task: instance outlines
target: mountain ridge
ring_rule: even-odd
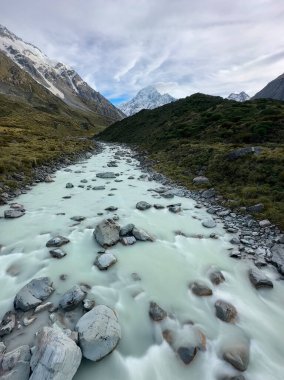
[[[254,95],[252,99],[271,99],[284,101],[284,73],[268,83],[265,87]]]
[[[236,101],[241,102],[242,102],[246,101],[250,99],[250,96],[246,93],[243,91],[239,93],[231,93],[228,97],[227,99]]]

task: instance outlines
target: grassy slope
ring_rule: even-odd
[[[71,108],[36,82],[26,73],[17,66],[8,58],[0,52],[0,182],[13,187],[17,183],[11,178],[14,172],[24,173],[29,179],[32,167],[40,164],[47,163],[51,160],[56,159],[65,154],[74,153],[85,150],[91,145],[89,137],[105,128],[111,122],[92,112],[83,112]]]
[[[284,103],[271,100],[257,100],[241,103],[225,100],[221,98],[199,94],[189,97],[153,110],[144,110],[133,116],[125,119],[112,125],[99,135],[101,139],[109,141],[116,141],[134,144],[143,149],[147,149],[151,157],[158,161],[155,168],[190,188],[193,188],[192,179],[201,172],[209,177],[212,184],[228,201],[232,207],[246,206],[261,202],[265,204],[265,210],[259,217],[266,217],[284,228]],[[262,153],[257,156],[248,156],[232,161],[227,159],[228,152],[236,148],[245,146],[262,146]]]

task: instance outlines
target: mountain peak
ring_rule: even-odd
[[[162,94],[153,86],[147,86],[139,91],[134,98],[127,102],[120,105],[119,107],[122,112],[128,116],[130,116],[138,112],[143,109],[153,109],[174,101],[177,100],[168,94]]]
[[[260,91],[253,97],[253,99],[266,98],[268,98],[276,100],[280,100],[284,101],[284,73],[279,76],[270,82]]]
[[[236,101],[241,102],[242,102],[246,101],[250,99],[250,96],[243,91],[239,93],[232,93],[229,95],[227,99]]]

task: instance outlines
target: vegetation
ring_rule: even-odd
[[[154,110],[143,110],[131,117],[125,119],[112,125],[99,134],[100,138],[107,141],[115,141],[134,144],[141,149],[146,149],[151,157],[155,160],[157,169],[182,184],[190,188],[196,188],[192,183],[192,179],[199,174],[205,174],[210,180],[211,184],[227,199],[227,203],[232,207],[247,206],[258,203],[264,203],[265,209],[263,213],[259,214],[259,218],[268,218],[284,229],[284,102],[262,99],[240,103],[202,94],[196,94],[189,97],[164,106]],[[262,148],[260,154],[250,154],[231,161],[227,154],[238,147],[257,146]]]

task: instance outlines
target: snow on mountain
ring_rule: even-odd
[[[124,115],[113,105],[98,92],[94,90],[79,76],[77,72],[67,65],[50,59],[39,49],[35,46],[24,41],[11,32],[5,27],[0,25],[0,49],[19,66],[31,75],[33,79],[45,87],[55,95],[71,106],[85,110],[89,110],[94,111],[113,120],[120,120]]]
[[[231,93],[228,97],[227,99],[236,101],[241,102],[242,102],[246,101],[250,99],[250,96],[244,92],[243,91],[239,93]]]
[[[129,101],[118,106],[118,107],[125,115],[130,116],[138,112],[143,109],[153,109],[177,100],[168,94],[160,94],[154,86],[149,86],[140,90],[134,98]]]

